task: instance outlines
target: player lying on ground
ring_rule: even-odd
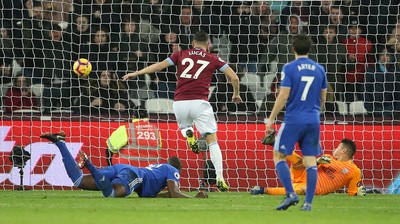
[[[351,161],[356,151],[356,144],[351,140],[347,139],[343,139],[336,149],[333,151],[332,155],[326,154],[323,155],[317,159],[318,167],[318,176],[316,190],[316,195],[324,195],[337,191],[345,186],[349,187],[347,192],[349,196],[360,195],[365,195],[365,189],[363,186],[359,186],[361,179],[361,170]],[[287,160],[291,165],[290,172],[291,170],[292,181],[295,192],[299,195],[305,195],[306,189],[306,170],[303,164],[302,158],[293,151],[293,155],[287,156]],[[260,194],[279,195],[286,195],[285,188],[281,187],[277,188],[269,188],[256,186],[249,192],[254,195]]]
[[[180,176],[179,172],[183,166],[178,157],[172,157],[168,159],[168,164],[155,164],[144,168],[140,168],[129,165],[119,164],[98,169],[91,163],[86,154],[81,151],[79,155],[79,160],[77,164],[65,144],[65,133],[61,131],[60,133],[44,133],[39,137],[47,139],[56,144],[60,151],[62,156],[64,165],[68,175],[76,187],[85,190],[101,190],[105,197],[125,197],[129,195],[133,192],[137,193],[139,197],[157,197],[180,198],[187,198],[191,197],[180,192],[179,187],[179,180]],[[200,192],[194,197],[201,198],[206,198],[209,196],[204,192]],[[81,170],[84,166],[90,171],[91,175],[83,175]],[[168,192],[160,193],[166,186]]]

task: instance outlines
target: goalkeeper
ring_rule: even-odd
[[[351,196],[357,195],[360,196],[365,195],[365,189],[363,186],[359,186],[361,179],[361,171],[352,161],[354,155],[356,151],[356,144],[351,140],[347,139],[343,139],[336,149],[333,151],[332,155],[326,154],[323,155],[317,159],[318,169],[318,177],[315,195],[323,195],[332,193],[346,186],[348,187],[347,193]],[[291,174],[293,186],[297,195],[305,195],[306,189],[306,171],[301,157],[297,154],[293,152],[293,155],[287,156],[287,160],[291,165]],[[269,188],[256,186],[249,192],[253,195],[261,194],[278,195],[286,195],[285,188],[280,187],[276,188]]]
[[[142,168],[129,165],[119,164],[98,169],[92,164],[82,150],[79,155],[79,161],[77,164],[69,152],[64,141],[65,139],[65,133],[61,131],[60,133],[44,133],[39,137],[47,139],[54,143],[59,149],[61,153],[66,171],[75,186],[84,190],[101,190],[104,197],[125,197],[135,192],[141,197],[156,197],[179,198],[187,198],[191,197],[180,192],[179,187],[180,171],[182,167],[182,162],[176,157],[168,158],[168,164],[157,164]],[[201,198],[206,198],[209,196],[204,192],[200,192],[194,197]],[[84,166],[92,173],[84,176],[81,170]],[[168,188],[166,193],[159,193],[165,188]]]

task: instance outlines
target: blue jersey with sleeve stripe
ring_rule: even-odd
[[[306,57],[301,57],[289,63],[284,65],[281,75],[281,88],[290,88],[290,94],[286,104],[286,112],[284,118],[284,122],[288,124],[292,123],[299,124],[320,124],[320,112],[321,92],[323,89],[327,89],[327,81],[324,68],[316,62]]]
[[[167,180],[171,180],[175,181],[179,183],[180,175],[178,170],[174,167],[168,164],[154,164],[147,167],[141,168],[133,166],[127,165],[119,165],[119,170],[128,169],[133,172],[137,175],[141,183],[141,187],[135,190],[139,197],[155,197],[162,190],[167,186]]]

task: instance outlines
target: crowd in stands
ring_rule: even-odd
[[[47,113],[60,111],[97,116],[116,114],[129,114],[149,98],[173,98],[176,85],[175,67],[126,82],[121,82],[121,77],[129,71],[134,71],[166,58],[174,52],[190,48],[192,34],[202,29],[210,34],[210,51],[216,53],[236,70],[241,78],[257,77],[258,83],[241,83],[241,89],[245,103],[238,105],[229,103],[232,88],[216,73],[210,99],[216,113],[239,112],[269,114],[279,89],[280,73],[284,64],[294,59],[291,47],[293,37],[300,33],[307,33],[312,37],[314,44],[309,56],[325,67],[329,84],[325,112],[332,115],[338,113],[337,102],[362,101],[368,115],[392,119],[400,116],[400,0],[331,0],[309,1],[304,0],[284,1],[219,1],[185,0],[10,0],[0,2],[0,62],[1,108],[4,114],[23,109],[32,109]],[[87,78],[76,76],[72,71],[72,63],[79,58],[87,58],[93,64],[93,71]],[[37,86],[41,88],[38,96],[30,89]],[[272,82],[265,82],[267,75],[275,77]],[[262,100],[261,106],[256,104],[256,100]],[[264,92],[258,97],[260,88]]]

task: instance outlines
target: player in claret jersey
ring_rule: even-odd
[[[199,31],[194,36],[192,44],[193,48],[174,53],[164,61],[154,64],[135,72],[126,74],[123,78],[125,80],[142,75],[156,72],[164,69],[169,66],[177,66],[177,87],[175,92],[173,109],[180,129],[183,136],[187,138],[189,145],[194,153],[200,153],[194,136],[193,123],[201,135],[206,137],[207,144],[210,151],[211,159],[215,167],[217,179],[217,186],[220,191],[227,191],[228,187],[223,176],[223,169],[222,154],[216,138],[217,126],[212,108],[208,101],[209,88],[212,76],[216,70],[224,73],[230,80],[233,86],[234,91],[232,101],[238,103],[242,101],[239,91],[239,79],[235,72],[229,67],[227,63],[215,55],[207,51],[209,39],[207,33],[203,31]]]

